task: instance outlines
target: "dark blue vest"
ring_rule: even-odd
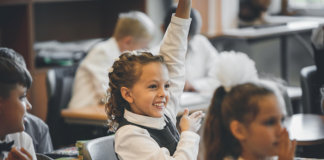
[[[118,129],[126,125],[134,125],[142,128],[147,130],[152,138],[158,143],[160,147],[164,147],[168,149],[171,155],[173,155],[175,151],[180,138],[178,131],[174,124],[171,121],[169,117],[165,116],[167,120],[166,119],[166,124],[164,128],[160,130],[159,129],[155,129],[143,126],[130,122],[129,122],[125,119],[122,120],[119,124],[119,125]]]

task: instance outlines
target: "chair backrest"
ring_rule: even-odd
[[[91,140],[85,144],[85,145],[83,148],[83,159],[86,160],[104,160],[102,159],[109,160],[118,160],[118,158],[116,156],[114,149],[114,135],[110,135],[108,136],[102,137]]]
[[[46,78],[47,91],[48,97],[48,108],[47,119],[46,121],[49,127],[51,136],[53,141],[54,148],[56,148],[59,143],[61,143],[59,136],[60,137],[61,137],[60,133],[62,133],[62,128],[64,131],[64,122],[62,118],[60,113],[62,109],[66,108],[68,104],[72,94],[72,90],[75,74],[78,67],[78,65],[74,65],[74,66],[55,68],[48,70]]]
[[[316,72],[317,71],[316,66],[312,65],[313,66],[309,66],[302,68],[300,75],[301,76],[300,81],[301,79],[302,97],[303,113],[307,113],[322,114],[320,100],[321,102],[320,90],[319,90],[321,85],[320,83],[317,75]]]

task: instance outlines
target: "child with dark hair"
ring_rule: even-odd
[[[180,105],[180,97],[183,91],[184,83],[184,63],[187,44],[187,38],[190,21],[189,16],[191,5],[191,0],[179,0],[178,8],[175,15],[172,19],[160,50],[160,55],[154,56],[151,53],[138,51],[132,51],[122,54],[114,63],[112,67],[109,71],[109,88],[108,92],[109,96],[106,108],[110,128],[115,131],[115,142],[114,147],[116,153],[120,159],[127,160],[139,159],[144,160],[179,159],[193,160],[197,158],[199,140],[199,136],[196,132],[199,128],[203,113],[200,111],[193,113],[189,116],[189,112],[186,108],[179,124],[182,133],[180,135],[176,128],[176,118]]]
[[[265,18],[266,12],[270,6],[271,0],[240,0],[239,3],[239,26],[241,27],[245,27],[249,26],[266,24],[268,23]]]
[[[32,80],[31,76],[24,63],[22,56],[15,52],[14,50],[6,48],[0,48],[0,159],[6,159],[4,158],[13,159],[36,159],[36,157],[31,137],[24,132],[24,117],[27,108],[32,107],[28,101],[26,96],[27,90],[31,86]],[[11,149],[12,145],[14,147]]]
[[[226,66],[221,66],[217,74],[221,82],[222,86],[217,89],[214,94],[212,100],[206,119],[204,130],[205,160],[227,160],[236,159],[259,160],[270,159],[274,156],[278,156],[279,160],[292,160],[294,156],[296,141],[290,141],[287,130],[282,127],[283,114],[282,107],[284,104],[282,97],[278,92],[278,88],[266,81],[258,79],[256,70],[253,62],[243,55],[235,61],[235,58],[239,55],[231,56],[227,59],[222,59],[223,55],[219,56],[222,61],[226,61]],[[232,67],[236,62],[240,62],[239,68]]]

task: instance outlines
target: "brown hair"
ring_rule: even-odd
[[[257,104],[258,99],[263,96],[274,95],[274,92],[270,89],[261,84],[248,83],[234,86],[229,92],[225,91],[224,87],[219,87],[215,92],[207,115],[206,120],[203,139],[206,151],[205,154],[205,160],[221,160],[228,156],[232,156],[233,158],[237,158],[240,156],[242,149],[239,142],[232,134],[229,128],[230,123],[232,120],[236,120],[244,124],[249,125],[255,118],[259,110]]]
[[[154,62],[156,62],[164,64],[164,59],[161,55],[155,56],[148,52],[139,52],[134,51],[130,52],[126,52],[121,55],[118,60],[115,61],[113,65],[111,70],[108,75],[109,79],[109,88],[107,91],[108,95],[108,101],[105,105],[105,108],[108,119],[108,127],[113,131],[117,131],[118,123],[122,120],[125,108],[130,110],[130,106],[127,101],[123,99],[120,91],[121,87],[125,87],[130,88],[135,84],[141,75],[141,70],[142,66]]]

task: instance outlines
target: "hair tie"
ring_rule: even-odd
[[[223,52],[218,56],[215,68],[215,74],[220,83],[224,88],[226,92],[229,92],[232,88],[233,87],[237,85],[242,84],[249,82],[253,82],[258,81],[258,76],[254,61],[249,58],[245,53],[239,52],[229,51],[231,52]]]

